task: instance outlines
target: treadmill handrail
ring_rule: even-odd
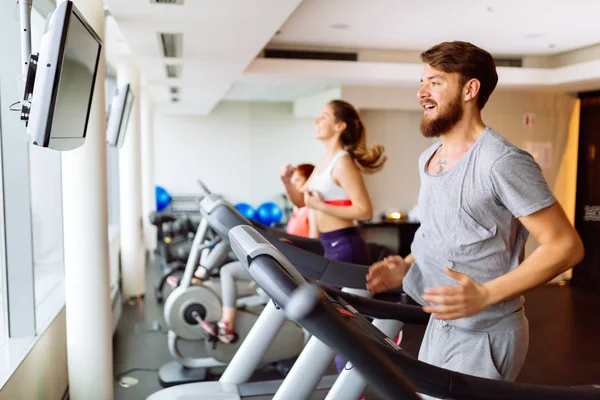
[[[281,240],[282,235],[275,237],[268,233],[270,229],[260,225],[256,225],[240,214],[236,208],[221,198],[214,196],[207,196],[200,204],[201,213],[214,231],[229,243],[229,231],[236,226],[243,225],[252,226],[290,261],[301,274],[308,278],[317,280],[326,284],[355,289],[366,289],[366,276],[368,272],[369,266],[327,259],[321,255],[316,254]],[[293,236],[288,236],[284,239],[288,239]]]
[[[347,302],[361,314],[377,319],[392,319],[401,321],[408,324],[427,325],[431,314],[424,312],[420,306],[408,305],[400,303],[395,303],[363,297],[329,287],[317,282],[314,283],[331,296],[335,297],[339,297],[343,299]]]
[[[511,382],[479,377],[449,370],[425,363],[410,356],[404,351],[396,351],[380,342],[373,339],[368,339],[371,343],[385,350],[387,354],[395,365],[399,367],[402,371],[417,388],[418,392],[442,398],[473,400],[509,400],[513,399],[542,400],[600,400],[600,389],[579,386],[573,387],[532,384],[517,382]],[[437,388],[436,392],[432,391],[433,386]]]

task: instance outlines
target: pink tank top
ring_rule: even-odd
[[[309,223],[309,207],[302,207],[295,210],[289,220],[287,224],[286,231],[289,234],[308,238],[310,234]]]

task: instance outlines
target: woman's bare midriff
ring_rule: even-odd
[[[319,232],[323,233],[351,227],[355,227],[354,221],[342,219],[328,215],[319,211],[315,211],[315,218],[318,229]]]

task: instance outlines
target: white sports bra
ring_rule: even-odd
[[[309,190],[316,191],[320,194],[324,201],[331,204],[342,205],[350,205],[350,199],[343,189],[334,182],[331,176],[332,171],[334,166],[339,159],[339,158],[348,153],[347,151],[339,151],[331,160],[328,166],[319,174],[311,177],[308,187]]]

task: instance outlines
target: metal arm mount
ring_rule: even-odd
[[[19,78],[25,82],[25,88],[23,94],[23,99],[21,102],[21,120],[28,121],[31,107],[31,99],[37,66],[38,56],[31,54],[31,16],[32,0],[16,0],[19,7],[20,37],[21,35],[21,67],[22,73]]]

